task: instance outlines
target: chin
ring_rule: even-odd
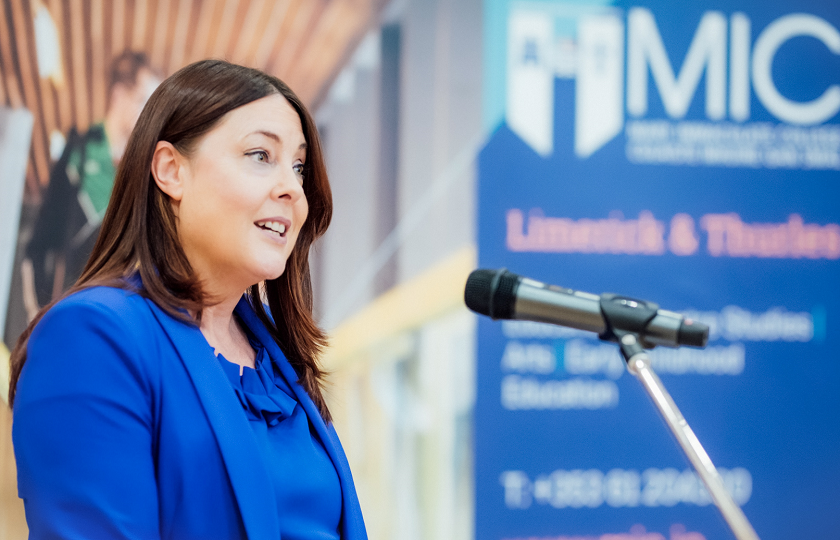
[[[283,275],[286,269],[288,258],[279,253],[268,253],[263,252],[246,259],[251,264],[246,264],[244,270],[248,271],[256,283],[276,279]]]
[[[273,280],[278,278],[282,276],[285,271],[285,264],[279,268],[266,269],[262,274],[263,277],[259,281],[264,281]]]

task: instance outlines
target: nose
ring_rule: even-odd
[[[288,199],[293,203],[304,196],[304,192],[301,179],[293,169],[279,173],[271,193],[272,199]]]

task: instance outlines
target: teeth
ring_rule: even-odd
[[[277,233],[283,235],[286,231],[286,225],[282,223],[271,221],[266,222],[259,222],[258,224],[262,227],[273,231]]]

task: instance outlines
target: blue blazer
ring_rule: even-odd
[[[19,380],[14,408],[13,439],[17,463],[19,495],[24,501],[31,539],[97,539],[278,539],[283,515],[278,513],[273,487],[259,456],[256,440],[243,410],[215,354],[197,327],[175,320],[153,302],[131,291],[98,286],[72,295],[53,306],[34,329],[28,345],[28,358]],[[262,344],[288,380],[333,463],[340,479],[342,496],[341,539],[366,540],[366,532],[348,463],[333,426],[324,423],[307,392],[296,383],[298,376],[244,297],[235,311]]]

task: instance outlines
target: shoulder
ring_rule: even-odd
[[[113,317],[123,320],[142,317],[149,312],[145,299],[137,292],[129,288],[98,286],[85,289],[70,295],[60,301],[47,312],[42,321],[59,316],[67,316],[67,314],[89,318],[98,315]]]
[[[121,288],[99,286],[82,290],[63,299],[47,311],[34,329],[29,341],[28,349],[30,353],[37,351],[41,345],[54,349],[58,342],[70,347],[75,346],[83,347],[94,342],[113,341],[119,343],[118,347],[128,353],[137,353],[149,347],[154,336],[154,331],[157,325],[146,300],[134,290]]]
[[[121,393],[127,396],[137,389],[141,389],[137,402],[147,399],[160,377],[160,361],[158,351],[160,347],[159,330],[144,298],[134,291],[112,287],[93,287],[70,295],[47,311],[35,327],[27,343],[27,357],[18,385],[18,396],[15,406],[47,397],[77,392],[92,395]]]

